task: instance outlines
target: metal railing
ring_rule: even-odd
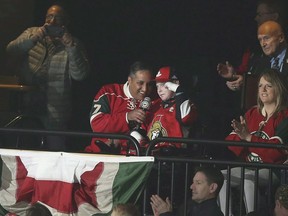
[[[231,195],[229,189],[231,185],[230,180],[230,172],[233,167],[241,167],[241,179],[239,196],[242,200],[244,193],[244,169],[251,169],[255,170],[255,193],[254,201],[255,209],[257,209],[259,197],[257,192],[258,188],[258,183],[259,177],[257,172],[261,169],[269,169],[269,183],[266,188],[267,190],[267,205],[270,210],[273,205],[272,201],[274,183],[272,180],[272,173],[280,172],[280,180],[279,178],[280,183],[286,183],[287,181],[288,166],[280,164],[252,163],[224,160],[218,160],[208,157],[197,158],[189,157],[182,157],[172,156],[174,157],[155,156],[155,165],[152,171],[151,175],[143,196],[143,215],[151,215],[151,208],[149,203],[149,199],[152,194],[156,193],[161,195],[165,195],[170,197],[175,209],[179,208],[180,201],[184,203],[184,208],[187,212],[187,199],[192,195],[189,195],[189,188],[193,175],[194,168],[199,166],[208,165],[218,167],[224,170],[227,170],[227,179],[226,204],[225,215],[229,215],[229,198]],[[62,131],[34,130],[30,129],[8,128],[0,128],[0,136],[4,134],[16,136],[26,135],[37,136],[61,136],[94,137],[116,139],[124,139],[129,141],[136,152],[136,155],[140,155],[140,151],[139,144],[135,138],[129,135],[106,133]],[[209,145],[238,146],[243,146],[247,147],[251,146],[255,146],[263,148],[275,148],[280,150],[284,150],[288,148],[288,146],[279,144],[236,142],[217,140],[207,140],[180,138],[172,138],[165,137],[152,140],[143,155],[150,155],[156,144],[161,142],[180,143],[185,143],[188,145],[193,144],[209,146]],[[237,214],[242,216],[246,210],[243,210],[243,202],[241,201],[238,207]],[[156,187],[151,189],[151,185]]]
[[[214,145],[231,146],[236,146],[251,147],[270,148],[275,148],[281,150],[288,150],[288,145],[282,144],[271,144],[265,143],[245,142],[233,141],[217,140],[213,140],[193,139],[186,138],[166,137],[162,137],[153,140],[149,142],[149,145],[146,151],[147,156],[151,154],[151,150],[154,148],[157,143],[165,142],[172,143],[181,143],[192,144],[205,145],[206,147],[210,145]]]
[[[229,190],[231,183],[230,170],[234,167],[239,167],[243,168],[241,171],[241,182],[239,188],[240,192],[238,198],[244,196],[244,169],[254,169],[256,174],[255,173],[254,209],[258,210],[258,183],[259,179],[258,172],[261,169],[265,168],[269,170],[269,183],[266,188],[267,198],[267,209],[271,210],[273,205],[272,200],[274,194],[272,188],[275,187],[272,178],[272,173],[277,172],[281,173],[280,183],[278,184],[287,183],[287,175],[288,167],[287,165],[277,164],[251,163],[230,161],[207,159],[180,158],[174,157],[155,157],[155,163],[154,174],[152,171],[153,178],[152,176],[153,182],[148,183],[147,186],[146,191],[144,191],[143,206],[143,215],[151,215],[151,210],[149,202],[149,199],[152,194],[158,194],[164,198],[167,196],[170,197],[172,203],[174,203],[174,207],[179,207],[182,201],[184,202],[184,209],[187,210],[186,201],[192,196],[186,193],[190,191],[189,188],[192,182],[194,168],[207,165],[214,166],[224,170],[228,170],[227,175],[227,179],[226,204],[227,208],[225,210],[224,215],[229,215],[229,198],[231,195]],[[238,209],[233,209],[240,215],[244,215],[244,207],[242,202],[239,202]],[[184,191],[183,196],[176,195],[174,194],[179,191]],[[149,187],[154,184],[157,184],[153,191]],[[167,191],[162,192],[163,187],[170,190],[167,195]],[[181,202],[175,202],[175,198],[177,201],[181,200]],[[179,182],[180,178],[184,182]],[[168,184],[168,186],[164,186],[164,184]]]
[[[224,215],[228,216],[229,214],[230,196],[233,196],[230,192],[231,184],[231,169],[235,167],[240,167],[241,171],[238,199],[239,204],[233,210],[235,215],[246,215],[243,199],[244,195],[244,188],[245,170],[249,169],[254,171],[255,176],[254,201],[254,207],[255,211],[259,210],[259,190],[259,170],[264,169],[268,169],[269,175],[268,184],[265,188],[266,198],[266,212],[268,216],[273,207],[274,188],[280,184],[287,183],[288,166],[284,164],[255,163],[234,161],[228,161],[223,158],[223,160],[218,160],[202,155],[203,157],[199,159],[191,157],[171,157],[155,156],[155,168],[151,175],[154,176],[154,184],[156,184],[156,188],[151,189],[151,184],[148,183],[146,190],[144,191],[143,206],[143,215],[152,215],[152,211],[149,203],[149,199],[152,194],[156,193],[165,198],[163,193],[161,195],[161,187],[169,188],[169,194],[165,194],[165,196],[169,196],[175,208],[179,207],[179,198],[184,204],[184,215],[186,215],[187,207],[187,203],[189,187],[192,181],[193,173],[193,169],[196,167],[205,165],[214,166],[227,171],[227,184],[225,210]],[[156,144],[161,142],[193,144],[204,145],[204,149],[210,145],[235,146],[270,148],[282,150],[287,150],[288,146],[283,144],[251,143],[245,142],[210,140],[200,140],[181,138],[172,138],[164,137],[162,138],[158,138],[150,142],[145,154],[146,156],[153,154],[153,150]],[[273,182],[273,173],[280,173],[279,183]],[[177,183],[176,179],[179,178],[179,173],[185,177],[182,177],[183,182]],[[183,196],[175,195],[179,191],[183,191]],[[167,164],[169,164],[169,170],[167,170]],[[167,171],[163,173],[163,167]],[[178,170],[174,167],[181,167]],[[261,212],[263,216],[266,213]],[[168,184],[168,186],[164,186],[164,184]]]
[[[117,139],[121,139],[129,141],[129,145],[133,144],[132,145],[131,147],[135,150],[135,154],[138,156],[140,155],[139,144],[135,138],[129,135],[118,134],[110,133],[82,132],[68,131],[57,131],[28,129],[12,128],[0,128],[0,134],[12,134],[17,136],[26,135],[31,135],[44,137],[49,136],[56,136],[77,137],[89,137],[94,138],[92,137],[102,138]],[[44,144],[43,143],[39,143],[39,147]],[[13,148],[14,147],[12,145],[11,148]]]

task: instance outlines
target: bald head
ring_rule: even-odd
[[[280,24],[274,21],[268,21],[261,24],[258,28],[258,39],[263,51],[265,55],[270,56],[275,56],[279,54],[284,48],[286,45],[286,43],[284,35],[282,28]]]
[[[54,25],[65,26],[68,24],[68,16],[66,12],[61,6],[57,5],[53,5],[47,10],[46,19],[46,23]]]
[[[263,23],[258,27],[258,35],[261,34],[271,34],[269,35],[276,34],[283,34],[283,31],[281,25],[275,21],[267,21]]]

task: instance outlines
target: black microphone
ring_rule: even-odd
[[[146,132],[145,130],[141,128],[141,123],[139,123],[135,121],[135,127],[130,131],[130,135],[136,139],[141,146],[142,141],[143,142],[145,142],[147,135],[146,137]],[[140,102],[139,108],[146,112],[146,111],[150,109],[151,103],[151,99],[149,97],[145,97],[141,103]],[[128,142],[128,151],[130,148],[130,142]]]
[[[150,97],[145,97],[141,103],[140,104],[139,108],[143,110],[144,111],[145,111],[149,110],[151,105],[151,101]]]
[[[151,100],[150,97],[145,97],[142,101],[139,106],[139,108],[146,112],[146,111],[150,109],[151,104]],[[138,123],[137,121],[135,128],[136,130],[140,129],[141,123]]]

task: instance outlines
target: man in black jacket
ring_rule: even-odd
[[[220,170],[213,167],[199,167],[196,171],[190,188],[192,191],[192,199],[187,200],[187,207],[186,214],[184,214],[185,210],[184,205],[180,207],[178,213],[175,215],[180,216],[224,216],[220,209],[217,203],[217,197],[222,186],[224,181],[224,177]],[[174,216],[171,203],[168,196],[165,201],[157,195],[152,195],[151,200],[151,205],[153,210],[154,216]]]
[[[256,105],[257,87],[258,78],[261,73],[266,69],[272,68],[277,70],[285,76],[288,77],[288,65],[287,44],[284,32],[282,26],[278,22],[274,21],[267,21],[259,25],[257,33],[258,40],[263,52],[260,56],[256,55],[250,58],[249,63],[249,69],[246,74],[244,85],[243,100],[244,98],[243,105],[244,109],[249,109],[251,106]],[[242,87],[244,78],[243,74],[237,74],[234,68],[230,65],[224,65],[219,64],[217,68],[220,75],[225,78],[232,78],[226,82],[227,87],[233,91],[238,90]]]

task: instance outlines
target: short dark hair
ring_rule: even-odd
[[[141,61],[137,61],[133,63],[130,67],[130,71],[129,76],[133,76],[135,75],[137,71],[143,70],[147,70],[151,72],[152,76],[153,75],[153,71],[152,67],[149,63]]]
[[[204,166],[196,168],[195,173],[199,172],[203,173],[206,177],[209,185],[213,183],[216,183],[218,186],[215,192],[216,196],[218,195],[223,185],[224,181],[224,177],[220,169],[219,169],[215,167]]]
[[[280,185],[277,189],[275,195],[275,200],[278,200],[285,209],[288,209],[288,185],[286,184],[282,184],[284,185]]]

